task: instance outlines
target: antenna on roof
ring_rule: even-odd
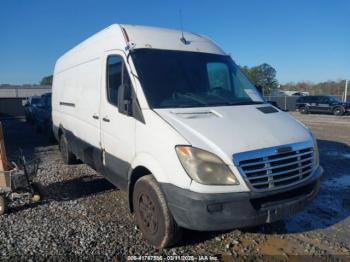
[[[181,37],[180,39],[182,43],[186,45],[190,43],[190,42],[185,39],[183,29],[183,22],[182,15],[182,11],[180,8],[179,13],[180,26],[181,30]]]

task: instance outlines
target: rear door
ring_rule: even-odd
[[[315,96],[311,96],[313,97],[308,97],[307,103],[305,104],[307,104],[310,111],[314,112],[318,112],[319,108],[318,110],[319,97]]]
[[[135,118],[118,112],[118,90],[121,84],[126,83],[130,84],[132,86],[130,78],[128,66],[125,62],[126,58],[122,51],[115,51],[111,52],[105,53],[105,71],[103,83],[101,90],[101,109],[100,113],[101,121],[101,144],[103,152],[103,173],[111,182],[123,190],[127,187],[128,173],[135,150]]]
[[[321,112],[330,112],[331,107],[330,105],[331,101],[330,101],[329,97],[320,97],[318,105],[318,111]]]

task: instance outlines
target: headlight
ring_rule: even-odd
[[[311,131],[312,130],[309,130],[313,140],[314,148],[314,163],[316,167],[319,165],[319,152],[318,147],[317,140]]]
[[[218,157],[210,152],[189,146],[176,146],[176,151],[182,165],[189,176],[198,183],[210,185],[235,185],[239,184],[239,183],[235,176],[227,165]]]

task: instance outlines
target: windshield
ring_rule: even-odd
[[[151,108],[197,107],[199,107],[251,104],[264,103],[263,99],[257,91],[255,87],[246,77],[232,60],[229,56],[203,53],[198,52],[176,51],[152,49],[137,49],[132,52],[132,57],[141,83],[148,102]]]
[[[32,98],[31,100],[31,104],[38,104],[40,102],[40,98]]]
[[[46,95],[42,95],[41,98],[40,102],[41,106],[46,107],[51,107],[51,94],[44,94]]]

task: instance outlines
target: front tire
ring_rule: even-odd
[[[59,147],[63,161],[65,164],[70,165],[76,163],[77,160],[75,156],[69,149],[68,141],[67,140],[63,133],[60,137],[59,142]]]
[[[300,113],[303,114],[308,114],[309,112],[307,107],[302,107],[300,108],[299,109]]]
[[[150,175],[142,177],[136,182],[133,194],[133,203],[136,222],[146,240],[157,248],[165,248],[173,245],[180,240],[182,233],[182,228],[179,227],[173,217],[167,205],[164,195],[155,179]]]
[[[340,116],[344,114],[344,109],[341,107],[337,107],[333,109],[333,114],[337,116]]]

